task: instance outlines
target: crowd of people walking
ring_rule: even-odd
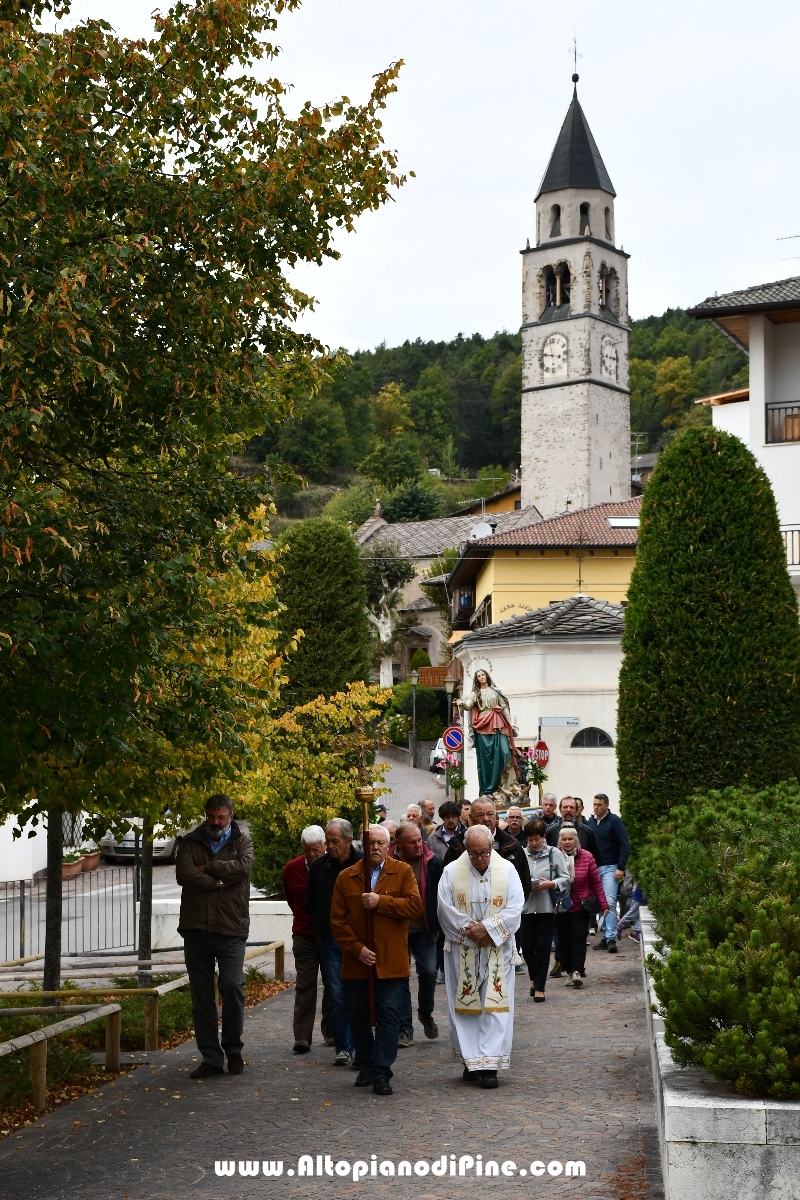
[[[445,986],[453,1048],[463,1062],[465,1081],[487,1087],[497,1087],[497,1072],[509,1065],[513,1022],[514,976],[528,971],[533,1003],[544,1003],[548,979],[563,977],[570,988],[583,987],[591,931],[600,935],[593,949],[614,953],[625,928],[637,936],[638,901],[629,879],[621,895],[630,848],[622,820],[610,811],[607,795],[597,794],[588,821],[579,797],[545,795],[533,819],[512,805],[500,820],[493,797],[483,795],[469,805],[446,799],[437,810],[432,799],[408,806],[402,822],[390,821],[384,805],[377,806],[378,823],[370,828],[371,887],[366,890],[362,852],[349,823],[340,819],[302,831],[302,853],[284,868],[284,892],[295,916],[293,932],[297,978],[293,1049],[298,1055],[310,1051],[318,972],[324,981],[321,1035],[335,1051],[334,1063],[358,1070],[357,1087],[371,1084],[376,1094],[390,1094],[393,1062],[398,1051],[414,1044],[411,962],[416,974],[416,1015],[426,1038],[436,1039],[440,1032],[434,1015],[437,984]],[[372,972],[377,1017],[374,1033],[366,1016],[367,978]],[[374,951],[367,950],[364,912],[374,909]],[[620,924],[617,907],[634,900]]]
[[[391,1095],[392,1068],[399,1050],[414,1045],[415,1013],[427,1040],[440,1037],[435,1014],[438,984],[444,986],[451,1043],[467,1084],[496,1089],[499,1073],[511,1064],[516,976],[528,972],[533,1003],[545,1003],[548,979],[566,977],[567,987],[582,988],[591,931],[600,935],[593,949],[614,954],[625,929],[638,939],[641,893],[625,871],[630,849],[623,821],[610,811],[608,797],[598,792],[586,821],[579,797],[545,795],[533,816],[512,805],[500,820],[493,796],[483,795],[469,805],[448,799],[436,810],[433,800],[410,805],[400,823],[389,820],[384,805],[376,805],[378,822],[369,827],[367,862],[349,821],[340,817],[302,830],[300,850],[283,868],[283,891],[293,914],[292,938],[296,978],[293,1024],[295,1054],[312,1050],[320,974],[323,984],[319,1033],[339,1066],[356,1070],[355,1087],[371,1087],[375,1095]],[[249,927],[249,878],[254,859],[251,837],[235,822],[230,797],[217,793],[206,805],[206,821],[182,841],[175,874],[183,889],[179,930],[185,940],[197,1043],[203,1058],[193,1077],[218,1074],[243,1072],[244,956]],[[214,986],[215,966],[223,1004],[220,1040]],[[416,973],[416,1005],[411,987],[411,961]],[[621,887],[624,915],[618,919]]]

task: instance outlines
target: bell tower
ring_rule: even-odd
[[[535,506],[545,518],[568,510],[630,498],[629,328],[627,284],[627,255],[615,245],[614,205],[615,192],[579,102],[576,89],[536,198],[536,245],[522,250],[523,290],[521,337],[523,352],[521,453],[523,507]]]

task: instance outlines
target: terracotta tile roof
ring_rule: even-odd
[[[449,665],[425,667],[419,668],[419,685],[431,688],[442,688],[444,687]]]
[[[491,547],[538,548],[571,548],[582,546],[589,548],[601,548],[636,547],[638,527],[616,528],[609,524],[609,518],[639,517],[641,505],[641,496],[624,501],[604,503],[553,517],[536,523],[499,532],[472,544],[477,548]]]
[[[624,606],[601,600],[580,593],[561,601],[556,601],[543,608],[493,624],[464,636],[457,646],[472,646],[490,641],[514,639],[596,637],[621,638],[624,626]]]
[[[688,311],[691,316],[700,317],[707,316],[711,317],[749,311],[762,311],[779,308],[800,306],[800,277],[792,277],[787,279],[750,287],[722,295],[709,297]]]

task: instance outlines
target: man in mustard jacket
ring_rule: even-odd
[[[370,887],[365,889],[364,863],[360,863],[341,871],[334,887],[330,918],[332,934],[343,953],[342,972],[348,1020],[354,1041],[358,1074],[355,1087],[367,1087],[371,1082],[374,1094],[391,1095],[392,1063],[397,1056],[401,1009],[410,968],[408,949],[408,921],[422,915],[422,903],[413,872],[407,864],[388,857],[389,837],[383,826],[375,825],[369,829],[369,861]],[[368,974],[374,965],[376,1028],[373,1036],[368,1013]],[[374,952],[366,947],[366,910],[373,911]]]

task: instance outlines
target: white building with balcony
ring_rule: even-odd
[[[787,564],[796,590],[800,593],[800,276],[709,298],[689,311],[695,318],[711,320],[721,331],[750,356],[749,387],[704,398],[698,402],[711,407],[714,426],[736,435],[749,447],[766,472],[774,492],[787,551]]]

